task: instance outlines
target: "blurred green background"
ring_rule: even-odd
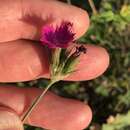
[[[65,97],[77,99],[89,104],[93,111],[93,119],[91,125],[85,130],[130,130],[130,0],[93,0],[87,1],[89,0],[71,0],[72,4],[82,8],[89,12],[91,23],[89,30],[79,41],[98,45],[102,46],[107,49],[110,54],[111,62],[107,72],[95,80],[82,82],[61,82],[51,89],[51,90],[60,95]],[[18,86],[36,86],[40,87],[44,86],[48,81],[40,79],[39,80],[23,83],[18,83]],[[28,126],[25,126],[25,130],[41,130],[40,128],[36,128]],[[94,2],[96,9],[91,7],[89,2]],[[63,87],[57,87],[62,86]]]

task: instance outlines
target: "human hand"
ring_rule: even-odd
[[[87,13],[79,8],[62,3],[55,0],[0,0],[0,53],[0,82],[13,82],[26,81],[41,78],[45,78],[49,77],[48,62],[47,54],[43,47],[38,44],[38,40],[40,39],[40,28],[45,24],[50,23],[56,25],[64,21],[71,21],[74,25],[74,32],[76,32],[76,38],[78,38],[85,33],[89,25],[89,19]],[[81,130],[86,127],[87,127],[90,122],[92,117],[92,113],[90,107],[86,105],[79,101],[68,99],[63,98],[56,95],[50,92],[48,92],[36,108],[32,113],[28,119],[26,123],[32,125],[52,130]],[[41,90],[36,88],[18,88],[14,86],[6,85],[1,85],[0,90],[0,130],[22,130],[23,126],[20,119],[26,110],[30,105],[36,96],[38,96],[41,92]],[[105,71],[108,66],[109,62],[109,57],[105,49],[92,45],[86,45],[87,49],[87,54],[80,57],[80,62],[76,67],[81,70],[77,72],[70,75],[66,80],[76,81],[87,80],[92,79],[100,75]]]

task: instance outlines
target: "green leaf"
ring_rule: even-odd
[[[104,10],[112,10],[112,5],[109,3],[103,3],[103,5],[102,5]]]
[[[103,19],[108,22],[113,21],[114,17],[114,13],[112,11],[109,11],[101,13],[101,15],[99,17]]]
[[[113,14],[112,10],[110,10],[108,11],[100,12],[99,14],[95,15],[94,14],[91,18],[93,22],[101,23],[113,21],[114,17],[114,12]]]
[[[60,55],[60,65],[65,63],[70,53],[68,50],[64,49],[62,49]]]
[[[120,12],[120,15],[128,21],[126,22],[130,22],[130,5],[125,5],[123,6],[122,7],[122,8]]]
[[[64,73],[65,75],[75,71],[75,67],[79,60],[79,57],[74,57],[76,56],[71,55],[68,59],[64,66],[64,67],[62,71],[63,75]]]

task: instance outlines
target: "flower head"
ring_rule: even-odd
[[[60,26],[57,26],[55,29],[54,27],[50,25],[51,26],[47,26],[43,27],[42,31],[42,35],[40,40],[42,44],[48,46],[50,48],[67,48],[70,42],[72,42],[74,39],[75,33],[72,32],[72,28],[73,24],[69,22],[62,22]]]
[[[76,49],[72,55],[73,57],[77,57],[81,55],[81,53],[82,53],[86,54],[87,52],[87,50],[84,45],[79,45],[81,46],[77,46]]]

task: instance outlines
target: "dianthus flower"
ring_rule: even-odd
[[[73,24],[69,22],[62,22],[60,26],[56,26],[56,28],[55,28],[51,25],[46,26],[42,28],[42,32],[40,42],[41,40],[42,45],[45,45],[49,47],[50,48],[67,48],[69,45],[74,39],[75,33],[73,33],[72,28]]]

